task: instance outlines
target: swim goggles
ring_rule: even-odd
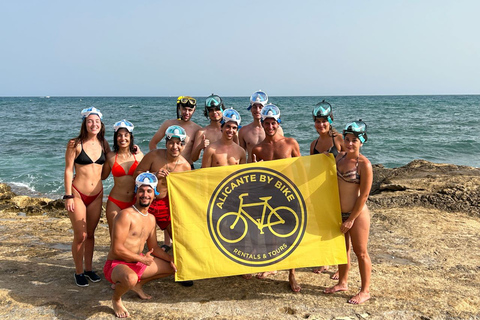
[[[268,103],[268,95],[264,92],[260,90],[253,93],[250,98],[250,104],[247,110],[250,110],[253,105],[253,104],[258,103],[264,106]]]
[[[343,131],[343,136],[344,136],[349,133],[353,134],[358,137],[361,142],[364,143],[368,140],[367,133],[367,124],[360,119],[358,121],[354,121],[346,125],[344,130]]]
[[[186,138],[186,134],[185,130],[181,127],[177,125],[173,125],[173,126],[168,127],[165,133],[167,139],[178,138],[183,142],[184,142]]]
[[[90,107],[82,110],[81,113],[82,119],[84,119],[88,117],[89,115],[93,114],[99,116],[99,117],[102,121],[103,117],[103,116],[99,109],[98,109],[94,107]]]
[[[323,100],[323,101],[317,104],[314,108],[312,112],[314,119],[318,117],[322,117],[327,118],[327,119],[331,124],[333,122],[332,113],[332,109],[331,104]]]
[[[196,99],[193,98],[189,96],[179,96],[177,100],[177,104],[180,104],[185,105],[189,104],[194,107],[196,106]]]
[[[127,131],[131,133],[133,131],[134,127],[134,125],[130,122],[124,119],[123,120],[116,122],[113,126],[115,132],[122,128],[126,129]]]

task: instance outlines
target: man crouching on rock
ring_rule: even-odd
[[[160,248],[157,243],[155,217],[148,213],[148,209],[155,196],[155,191],[158,181],[152,173],[146,172],[137,176],[135,183],[136,203],[130,207],[120,211],[114,220],[111,246],[104,268],[104,274],[106,279],[115,285],[115,290],[112,299],[113,308],[116,316],[122,318],[129,317],[129,312],[123,305],[121,297],[130,290],[136,292],[141,299],[151,299],[150,295],[145,294],[142,288],[144,284],[152,280],[172,275],[176,272],[176,267],[171,256]],[[146,241],[149,251],[145,254],[141,254]]]

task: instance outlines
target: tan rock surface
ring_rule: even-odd
[[[480,169],[434,164],[424,161],[415,161],[404,167],[392,169],[375,166],[375,179],[369,204],[372,210],[372,224],[369,250],[373,265],[371,300],[359,307],[345,303],[358,289],[360,282],[355,257],[350,275],[349,292],[327,295],[322,293],[323,289],[335,283],[329,279],[330,273],[318,275],[313,273],[311,268],[297,269],[297,278],[302,287],[302,293],[295,294],[289,291],[286,271],[282,271],[272,278],[263,280],[234,277],[196,281],[193,287],[186,288],[174,283],[172,278],[151,282],[145,286],[145,291],[154,297],[149,301],[142,301],[131,292],[126,295],[124,301],[134,319],[206,319],[210,318],[231,319],[255,318],[260,319],[480,319],[480,224],[479,201]],[[78,288],[73,281],[73,263],[70,251],[72,236],[71,226],[60,201],[16,196],[10,192],[8,187],[0,184],[0,317],[4,319],[113,319],[110,287],[105,279],[86,288]],[[108,250],[109,238],[105,221],[101,221],[96,234],[95,268],[101,270]]]

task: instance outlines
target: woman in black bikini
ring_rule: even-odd
[[[332,153],[335,158],[343,149],[343,137],[332,127],[333,117],[332,105],[324,100],[317,104],[316,104],[312,112],[315,128],[319,136],[317,139],[313,140],[310,146],[310,155],[324,153]],[[328,266],[320,266],[313,269],[313,273],[322,273],[328,270]],[[338,279],[338,272],[331,276],[332,279]]]
[[[367,301],[370,297],[369,289],[371,272],[371,261],[367,249],[370,224],[370,214],[366,204],[370,191],[373,178],[372,167],[370,161],[360,153],[361,146],[367,141],[366,124],[360,120],[348,124],[343,132],[345,151],[338,154],[337,158],[337,174],[338,184],[342,214],[341,232],[345,234],[345,238],[347,250],[348,263],[344,265],[339,265],[339,282],[334,286],[324,290],[325,293],[331,293],[348,290],[348,272],[350,268],[350,260],[349,255],[351,245],[357,257],[360,273],[362,286],[359,292],[348,301],[350,304],[359,304]]]
[[[84,287],[88,286],[87,278],[94,282],[100,281],[100,277],[93,271],[92,266],[94,247],[94,233],[99,221],[102,207],[103,189],[101,177],[102,168],[105,161],[105,154],[110,152],[110,147],[104,137],[105,127],[101,120],[103,116],[98,109],[91,107],[81,111],[83,119],[79,136],[68,141],[65,157],[65,172],[64,176],[65,190],[64,200],[72,225],[74,236],[72,247],[72,253],[75,265],[75,283],[79,286]]]

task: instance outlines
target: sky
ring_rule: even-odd
[[[247,96],[260,88],[272,96],[387,95],[447,94],[480,94],[480,18],[480,0],[464,1],[408,1],[385,0],[373,1],[282,1],[225,0],[221,1],[96,0],[90,1],[17,0],[0,2],[0,96],[175,96],[180,95],[207,96],[213,92],[222,96]]]

